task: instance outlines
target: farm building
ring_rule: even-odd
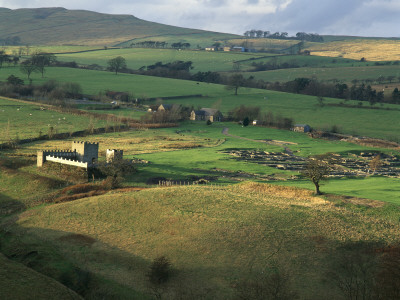
[[[201,109],[196,111],[192,111],[190,116],[190,120],[195,121],[206,121],[210,120],[212,122],[218,122],[222,121],[223,117],[222,113],[219,110],[210,108],[203,108]]]
[[[231,51],[242,52],[246,52],[246,49],[243,47],[239,46],[235,46],[231,48]]]
[[[253,126],[260,125],[263,123],[259,120],[253,120],[252,124]]]
[[[151,105],[149,109],[147,110],[150,112],[158,112],[172,110],[170,109],[174,106],[171,104],[162,104],[158,105]]]
[[[303,133],[309,132],[311,131],[311,127],[309,125],[305,124],[295,124],[293,128],[293,131],[298,132],[305,132]]]

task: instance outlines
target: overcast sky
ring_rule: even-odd
[[[216,31],[242,34],[247,30],[256,29],[272,31],[285,31],[292,35],[300,31],[311,33],[344,35],[400,37],[400,0],[111,0],[0,0],[0,7],[14,8],[55,7],[64,7],[68,9],[81,9],[114,14],[130,14],[145,20],[178,26]]]

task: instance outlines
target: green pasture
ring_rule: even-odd
[[[118,49],[90,52],[57,55],[58,61],[75,61],[80,64],[90,65],[91,64],[97,64],[107,68],[107,61],[118,56],[124,57],[127,63],[127,67],[136,70],[144,66],[152,65],[158,62],[167,63],[177,61],[192,61],[194,69],[191,72],[206,71],[229,71],[233,70],[233,62],[240,60],[260,57],[265,55],[256,53],[238,53],[218,51],[217,52],[211,51],[184,50],[168,49],[125,48],[123,49]]]
[[[330,130],[335,124],[340,132],[351,134],[383,138],[398,141],[399,137],[400,123],[397,121],[400,115],[400,111],[396,110],[373,109],[361,108],[354,108],[331,106],[326,105],[322,107],[318,105],[317,97],[271,91],[240,89],[238,97],[227,93],[223,96],[207,98],[193,98],[174,100],[164,100],[165,103],[174,103],[196,107],[214,107],[219,109],[225,114],[230,110],[243,104],[250,106],[260,106],[263,112],[272,112],[275,117],[279,116],[292,117],[295,123],[304,124],[308,124],[314,128]],[[344,100],[325,98],[325,104],[338,104]],[[382,108],[393,108],[397,109],[399,105],[389,105],[385,104]],[[347,101],[348,104],[356,105],[358,101]],[[247,94],[247,92],[259,91],[261,93],[255,94]],[[363,105],[368,108],[369,104],[366,101]]]
[[[110,148],[123,149],[124,157],[130,159],[138,159],[149,162],[137,164],[138,172],[126,178],[126,184],[130,186],[145,186],[149,179],[161,177],[171,180],[185,182],[192,181],[192,178],[208,178],[215,184],[236,183],[245,180],[267,182],[272,175],[280,184],[289,185],[313,189],[313,185],[309,181],[286,180],[299,173],[269,167],[256,163],[236,159],[227,153],[233,149],[242,149],[273,152],[283,152],[286,146],[296,155],[305,157],[327,153],[336,153],[346,156],[350,153],[371,152],[379,152],[390,153],[400,155],[399,151],[362,146],[340,141],[330,141],[310,138],[308,135],[289,131],[253,126],[243,127],[233,123],[224,123],[208,126],[203,122],[186,122],[179,127],[163,129],[141,130],[88,136],[82,139],[92,142],[98,142],[100,146],[100,159],[104,160],[106,149]],[[399,179],[374,177],[364,179],[350,178],[332,180],[322,188],[324,192],[398,203]],[[9,155],[18,154],[24,156],[34,155],[40,149],[69,149],[72,139],[65,140],[42,141],[24,145],[20,149],[9,151]],[[34,166],[20,169],[26,173],[44,175]],[[8,186],[6,194],[13,198],[12,187],[16,185],[11,182]],[[229,133],[234,136],[222,135],[223,127],[229,128]],[[267,144],[264,140],[272,140],[282,144]]]
[[[377,176],[370,176],[372,177],[360,178],[353,178],[331,179],[321,182],[321,191],[332,194],[363,198],[387,202],[400,205],[400,178],[388,178]],[[314,186],[310,181],[280,181],[276,184],[282,185],[295,186],[300,188],[304,188],[312,190],[316,190]]]
[[[197,84],[196,82],[165,78],[126,74],[120,73],[116,75],[112,72],[53,67],[46,69],[45,78],[41,78],[40,74],[36,73],[31,76],[34,84],[41,84],[51,79],[63,82],[72,82],[79,83],[82,87],[83,93],[95,95],[99,93],[103,93],[107,90],[128,92],[139,98],[152,98],[172,96],[191,95],[201,94],[217,96],[229,93],[224,88],[224,86],[204,83]],[[26,76],[20,72],[19,68],[13,68],[11,67],[0,70],[0,80],[6,80],[7,77],[12,74],[26,80]]]
[[[65,133],[88,129],[89,124],[91,124],[95,127],[103,127],[106,121],[91,119],[87,117],[68,114],[49,110],[46,108],[42,111],[40,105],[30,104],[6,99],[0,97],[0,126],[1,128],[0,143],[4,143],[18,139],[35,138],[41,135],[47,135],[50,131],[53,133]]]
[[[312,78],[314,77],[321,81],[332,81],[334,80],[343,81],[350,84],[352,80],[363,80],[370,79],[375,80],[381,76],[395,76],[395,82],[399,80],[400,72],[400,67],[395,65],[381,66],[375,66],[371,63],[367,64],[351,67],[353,66],[329,67],[305,67],[288,69],[284,69],[246,73],[248,72],[242,74],[246,77],[250,76],[270,82],[287,82],[301,77]]]
[[[338,67],[359,66],[366,66],[367,63],[360,62],[355,60],[348,59],[335,57],[328,57],[308,55],[275,55],[271,57],[252,59],[248,61],[242,63],[245,65],[251,65],[253,62],[258,63],[274,63],[278,64],[289,63],[296,64],[300,67],[330,67],[334,68]]]
[[[172,34],[167,34],[150,36],[137,38],[123,42],[115,46],[130,47],[133,42],[133,44],[142,42],[146,41],[167,42],[170,48],[171,44],[180,42],[183,43],[190,43],[192,48],[203,48],[212,46],[216,41],[222,42],[228,39],[237,37],[237,35],[229,34],[218,33],[208,32],[203,32],[200,31],[189,34],[178,34],[180,35]]]
[[[219,108],[225,114],[230,110],[241,105],[260,106],[264,112],[271,111],[275,117],[279,115],[293,118],[295,123],[306,123],[315,128],[324,129],[331,129],[334,124],[340,131],[344,133],[384,138],[396,141],[399,139],[398,134],[400,125],[398,121],[399,111],[394,110],[358,108],[319,106],[316,97],[257,89],[239,88],[239,95],[234,96],[232,91],[226,90],[224,86],[220,85],[156,77],[125,74],[116,75],[110,72],[63,68],[48,68],[44,79],[38,74],[32,75],[33,83],[40,84],[52,78],[62,82],[76,82],[80,83],[85,94],[94,94],[103,93],[107,90],[130,92],[136,98],[153,98],[202,94],[203,98],[188,98],[169,100],[164,100],[164,103],[174,103],[196,108],[207,107]],[[11,74],[24,78],[18,68],[3,68],[0,72],[0,80],[4,80]],[[325,104],[340,104],[343,100],[325,98]],[[398,106],[385,104],[382,108],[398,108]],[[348,101],[349,104],[357,104],[357,101]],[[368,108],[369,104],[366,101],[363,106]]]

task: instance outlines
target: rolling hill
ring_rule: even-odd
[[[210,34],[210,42],[213,38],[220,39],[237,37],[233,35],[176,27],[142,20],[131,15],[113,15],[81,10],[68,10],[64,8],[51,8],[19,9],[13,10],[5,8],[0,8],[0,41],[13,38],[18,37],[21,45],[76,45],[109,46],[138,38],[151,37],[163,35],[173,36],[176,35],[178,40],[183,35],[189,36],[194,35],[206,36]]]

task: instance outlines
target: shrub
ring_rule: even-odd
[[[170,277],[172,269],[171,268],[171,264],[169,260],[169,259],[164,256],[159,256],[154,259],[150,266],[147,276],[151,284],[159,285],[168,281]]]

